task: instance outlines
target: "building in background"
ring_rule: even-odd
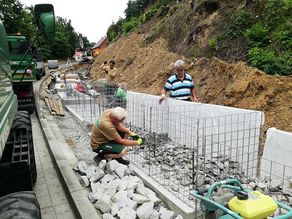
[[[92,56],[95,57],[103,52],[104,49],[109,45],[109,41],[107,37],[108,36],[105,36],[101,38],[92,48]]]

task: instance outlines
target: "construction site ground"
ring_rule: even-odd
[[[56,130],[58,133],[58,140],[61,133],[64,135],[66,143],[70,146],[78,160],[84,160],[89,163],[93,163],[92,159],[94,155],[89,148],[88,137],[87,132],[90,130],[81,130],[81,128],[76,128],[76,122],[68,118],[68,114],[63,117],[54,116],[58,124],[58,129],[56,126]],[[203,59],[197,60],[192,64],[190,60],[185,59],[188,64],[188,70],[190,73],[196,71],[196,75],[192,75],[195,77],[197,75],[202,75],[204,70],[198,71],[200,70],[196,70],[199,66],[203,69],[209,69],[210,75],[213,72],[215,72],[212,77],[214,78],[218,77],[219,72],[225,72],[222,77],[226,77],[226,81],[222,80],[222,83],[225,82],[226,90],[222,86],[221,91],[227,95],[228,83],[228,79],[231,83],[235,83],[235,79],[227,76],[232,75],[238,71],[235,65],[230,64],[229,69],[226,66],[229,65],[215,58],[211,60]],[[144,77],[142,77],[142,73],[138,74],[141,78],[132,77],[132,80],[122,80],[122,75],[126,73],[130,74],[130,72],[127,73],[127,64],[123,68],[126,69],[117,76],[121,79],[116,83],[122,82],[126,83],[129,90],[142,92],[144,93],[159,94],[162,86],[163,88],[164,81],[162,80],[156,80],[157,83],[161,83],[161,85],[157,84],[156,86],[150,85],[146,88],[144,79],[150,75],[145,73]],[[205,100],[210,97],[206,90],[206,84],[199,84],[202,82],[197,82],[198,86],[198,90],[201,89],[198,93],[201,102],[210,103]],[[103,72],[98,69],[99,63],[95,63],[92,67],[91,72],[91,77],[94,77],[96,79],[102,78],[105,76]],[[251,73],[254,70],[259,76],[265,76],[264,73],[252,69],[240,63],[237,67],[242,67],[242,69],[249,69]],[[162,74],[170,75],[172,72],[172,65],[168,65],[165,70]],[[86,195],[82,189],[80,188],[82,195],[82,201],[88,202]],[[116,67],[119,69],[123,67],[118,60],[119,65]],[[79,211],[80,214],[86,213],[88,212],[82,212],[83,206]],[[174,62],[177,58],[183,58],[178,56],[173,58]],[[229,99],[235,99],[236,93]],[[210,92],[214,93],[215,87],[213,91],[210,88]],[[226,65],[223,67],[217,67],[215,66]],[[52,146],[56,143],[53,139]],[[85,67],[80,65],[78,68],[80,67],[84,68]],[[134,84],[135,79],[138,83]],[[202,92],[205,92],[205,95],[202,95]],[[217,91],[217,96],[220,97],[220,96]],[[70,170],[67,168],[66,173]],[[240,102],[240,98],[238,98],[238,102]],[[210,79],[209,78],[204,80],[206,81]],[[247,99],[248,98],[252,99],[248,95]],[[75,157],[74,161],[75,162],[77,161]],[[77,187],[80,187],[79,182]],[[257,108],[256,108],[256,110],[262,110]],[[48,119],[47,115],[44,117]],[[57,148],[60,149],[59,144]],[[86,146],[87,150],[83,147]],[[208,62],[210,65],[208,68]],[[156,65],[157,68],[160,65]],[[144,82],[138,82],[143,80]],[[241,81],[243,85],[244,81]],[[256,89],[254,93],[257,93]],[[63,165],[63,159],[61,163]],[[74,194],[72,194],[74,200]],[[94,74],[94,69],[96,70]],[[246,88],[247,90],[251,88]],[[232,90],[233,93],[236,92]],[[81,133],[76,133],[81,131]],[[77,201],[80,199],[78,197]],[[131,70],[135,71],[136,69]],[[148,79],[151,80],[151,77]],[[130,79],[130,75],[128,76]],[[156,77],[152,77],[154,79]],[[112,45],[115,46],[116,44]],[[72,152],[68,153],[71,154]],[[54,127],[55,130],[55,124]]]

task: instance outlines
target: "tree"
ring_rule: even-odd
[[[3,23],[5,27],[8,34],[14,34],[18,33],[25,34],[31,42],[36,36],[37,32],[37,28],[34,16],[34,6],[25,7],[17,0],[1,0],[0,9],[0,19]],[[71,57],[78,46],[78,35],[75,31],[71,24],[71,20],[68,20],[57,16],[56,23],[56,27],[55,40],[49,40],[40,35],[36,43],[38,49],[41,50],[43,55],[45,59],[58,58],[62,58]],[[92,46],[88,40],[85,36],[82,36],[86,47]]]
[[[79,35],[81,36],[84,46],[84,48],[92,47],[94,43],[90,43],[90,42],[87,37],[82,35],[82,34]]]
[[[13,34],[20,33],[28,35],[28,39],[32,39],[36,32],[36,28],[32,23],[32,8],[23,8],[23,5],[17,0],[2,0],[0,6],[0,19],[3,23],[8,34]]]
[[[66,19],[59,17],[57,17],[56,24],[56,28],[55,39],[52,43],[51,48],[53,57],[60,58],[71,57],[73,54],[75,50],[77,43],[78,36],[74,29],[71,25],[71,20],[67,21]]]
[[[131,0],[127,3],[127,7],[125,11],[126,16],[126,20],[128,20],[133,17],[137,17],[144,13],[145,8],[150,4],[150,0]]]

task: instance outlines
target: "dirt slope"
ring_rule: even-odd
[[[162,38],[155,40],[153,43],[145,45],[144,40],[147,35],[134,33],[126,37],[120,39],[109,47],[104,53],[97,57],[92,67],[91,72],[92,77],[96,79],[105,77],[104,73],[99,70],[99,66],[106,60],[115,59],[117,63],[116,66],[119,70],[119,74],[116,78],[116,82],[125,82],[130,90],[159,95],[168,76],[172,74],[172,63],[178,59],[184,59],[188,67],[188,71],[193,77],[197,85],[197,89],[199,100],[204,103],[209,103],[242,108],[260,110],[265,112],[265,130],[270,127],[275,127],[279,129],[292,132],[292,77],[270,76],[256,69],[249,67],[244,62],[232,63],[228,63],[216,58],[209,59],[203,58],[196,60],[187,59],[177,54],[168,51],[166,42]]]

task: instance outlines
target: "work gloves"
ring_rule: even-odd
[[[143,143],[142,137],[141,139],[140,137],[137,141],[137,144],[140,145]]]
[[[131,132],[130,136],[132,140],[138,140],[140,138],[136,133],[132,132]]]
[[[132,140],[136,140],[138,145],[141,145],[143,143],[143,139],[135,133],[133,132],[131,132],[130,136]]]

